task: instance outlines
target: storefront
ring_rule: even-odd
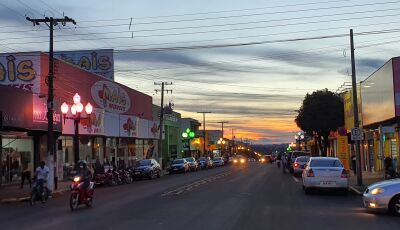
[[[152,106],[152,97],[115,82],[113,82],[113,64],[112,55],[108,56],[107,52],[97,51],[92,51],[91,56],[99,60],[89,59],[99,67],[82,69],[71,63],[76,59],[82,60],[78,66],[86,68],[88,51],[75,56],[69,51],[66,61],[55,60],[54,103],[55,112],[54,119],[55,123],[56,139],[58,178],[65,176],[78,159],[84,159],[91,163],[122,165],[132,165],[135,160],[154,155],[154,140],[159,138],[158,122],[153,121]],[[47,121],[46,117],[47,107],[47,91],[46,78],[48,71],[48,57],[45,53],[37,52],[30,53],[0,54],[0,84],[5,85],[8,90],[1,90],[0,110],[3,114],[3,127],[0,131],[3,141],[2,146],[6,145],[2,152],[6,153],[3,157],[6,165],[7,157],[18,159],[21,172],[23,160],[33,167],[37,165],[38,161],[43,159],[47,160],[46,141]],[[79,156],[75,157],[73,145],[73,138],[75,131],[73,119],[62,119],[60,105],[64,102],[70,105],[74,103],[72,99],[77,92],[81,96],[82,104],[90,103],[94,107],[92,113],[88,116],[84,111],[78,127],[79,133]],[[20,99],[15,96],[17,91],[21,93]],[[12,153],[17,148],[21,153]],[[69,111],[67,117],[73,116]],[[12,95],[13,103],[9,103]]]
[[[368,168],[374,171],[383,171],[385,158],[391,161],[394,167],[400,170],[400,164],[398,163],[399,155],[400,99],[400,58],[396,57],[391,59],[361,83],[361,89],[363,121],[365,134],[364,151]]]

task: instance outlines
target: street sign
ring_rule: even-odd
[[[356,141],[358,140],[359,141],[363,140],[363,133],[361,129],[356,127],[352,129],[351,132],[351,140]]]

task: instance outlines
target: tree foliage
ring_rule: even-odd
[[[338,128],[344,125],[344,108],[342,98],[338,95],[326,89],[316,91],[311,94],[306,94],[306,95],[295,119],[296,124],[309,135],[312,135],[318,143],[323,156],[326,156],[329,145],[328,136],[329,138],[330,131],[334,131]]]

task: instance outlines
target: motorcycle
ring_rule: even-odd
[[[117,171],[119,170],[114,170],[116,169],[112,170],[113,178],[115,180],[116,184],[121,185],[124,183],[123,178],[122,180],[122,175]]]
[[[122,169],[118,171],[118,172],[121,177],[123,183],[128,184],[132,183],[133,181],[133,179],[130,174],[128,170]]]
[[[34,185],[31,192],[30,199],[30,204],[31,206],[35,205],[36,201],[41,201],[42,203],[46,203],[50,192],[46,186],[44,186],[44,184],[43,180],[39,181],[38,180],[34,180]]]
[[[112,172],[109,170],[105,171],[107,172],[102,173],[98,173],[94,174],[93,180],[96,185],[107,185],[112,186],[117,184],[117,183],[114,177]]]
[[[71,188],[70,203],[70,207],[71,211],[73,211],[78,208],[79,205],[84,204],[88,207],[91,207],[93,203],[94,187],[94,182],[90,182],[90,184],[88,188],[87,189],[83,188],[84,182],[80,176],[75,176],[72,183]]]

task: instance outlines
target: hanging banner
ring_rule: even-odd
[[[120,123],[119,127],[120,133],[120,137],[138,137],[138,118],[135,116],[124,115],[120,115]]]
[[[35,93],[40,93],[40,52],[33,52],[31,53],[2,54],[0,54],[0,84],[10,86],[21,89],[29,91]]]
[[[82,135],[104,135],[104,110],[100,109],[94,108],[92,113],[88,117],[83,111],[82,113],[82,117],[79,124],[79,134]],[[62,133],[64,134],[68,134],[73,135],[75,130],[74,123],[75,122],[71,119],[66,119],[64,124],[63,122],[63,128]],[[72,117],[70,110],[66,116],[68,117]]]
[[[340,134],[337,138],[337,149],[338,157],[344,166],[345,169],[348,170],[350,169],[349,159],[348,142],[348,137],[346,136],[340,136]]]
[[[100,50],[85,50],[69,51],[65,51],[55,52],[54,55],[55,57],[72,64],[92,73],[102,76],[110,80],[114,81],[114,66],[113,53],[113,49],[102,49]]]

